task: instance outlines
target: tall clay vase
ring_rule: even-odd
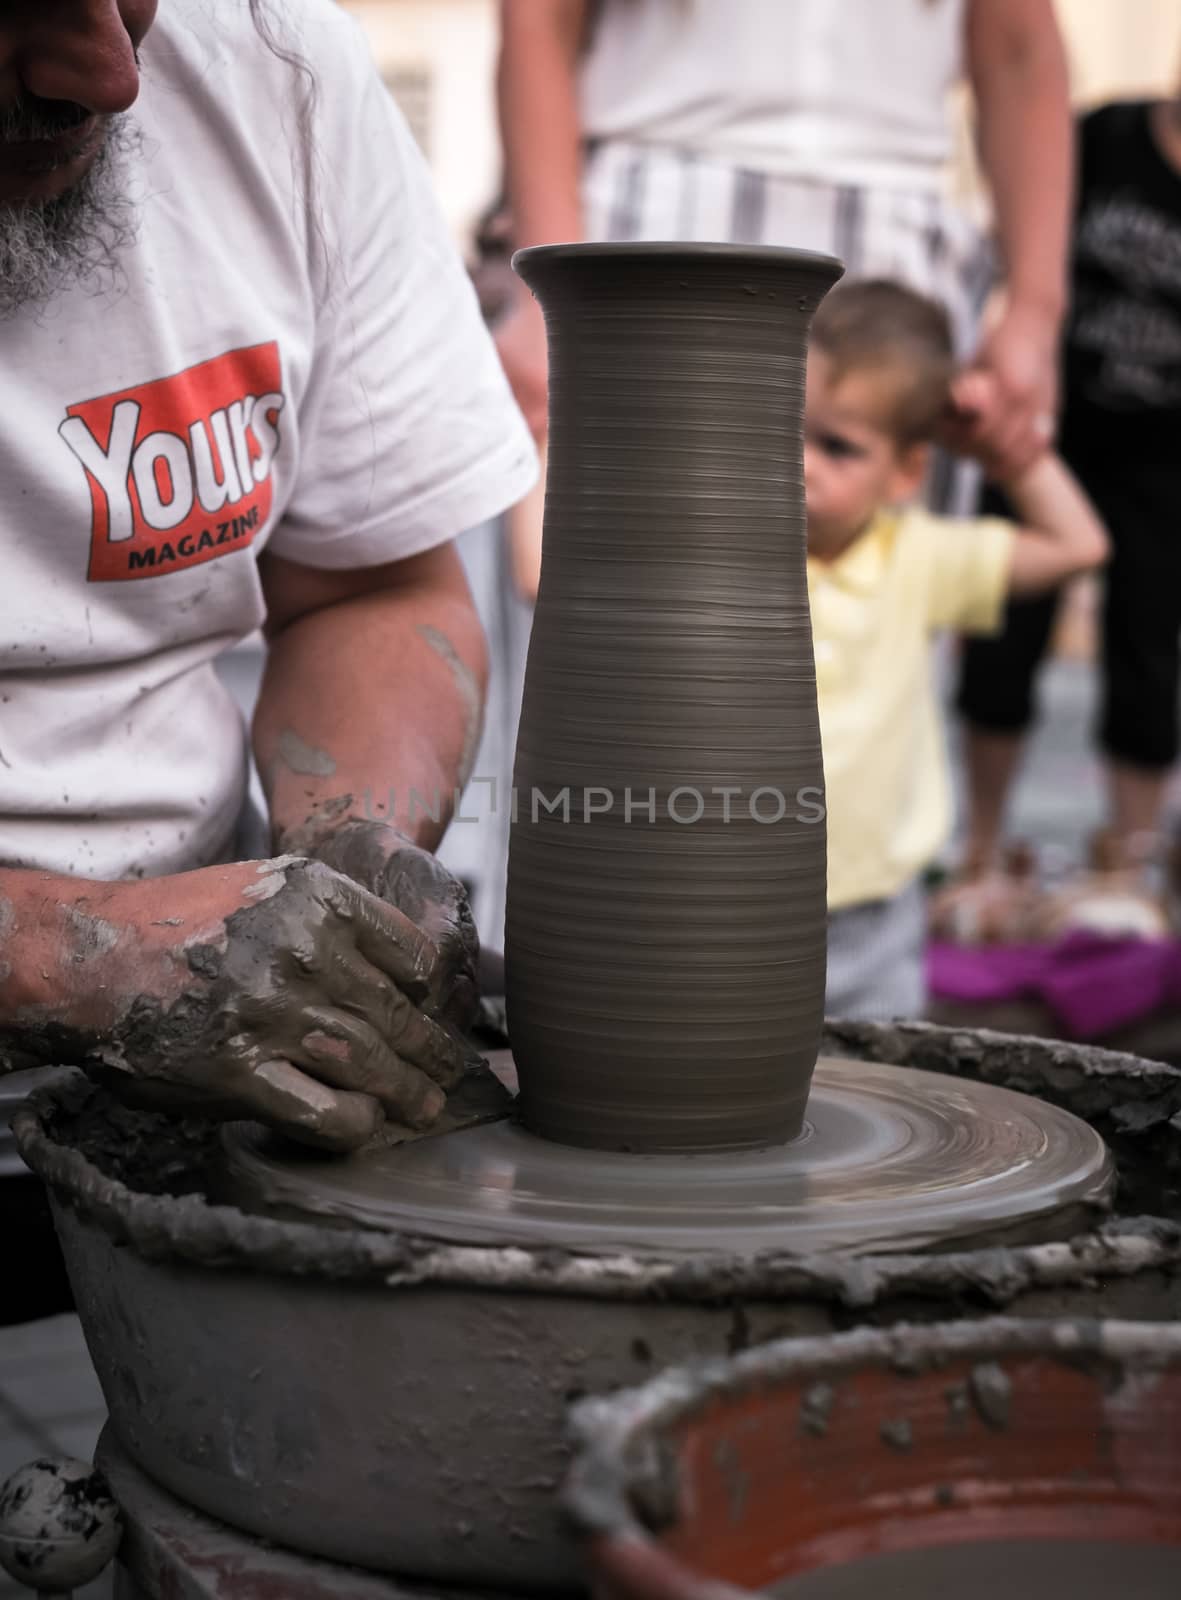
[[[825,980],[826,861],[822,771],[806,578],[802,443],[806,334],[816,305],[842,272],[831,257],[734,245],[553,245],[520,252],[513,263],[544,308],[550,351],[550,427],[542,570],[528,660],[515,770],[516,810],[510,841],[506,937],[508,1025],[520,1080],[522,1118],[533,1133],[568,1144],[640,1151],[714,1150],[774,1145],[798,1134],[818,1049]]]

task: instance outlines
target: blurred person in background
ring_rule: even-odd
[[[977,443],[1015,470],[1044,448],[1052,434],[1071,184],[1071,130],[1066,63],[1050,0],[697,0],[503,0],[499,103],[515,245],[579,239],[716,241],[789,246],[833,253],[845,262],[849,276],[892,277],[942,302],[951,317],[958,355],[992,375],[990,410],[977,419]],[[950,198],[949,172],[955,140],[949,93],[965,74],[975,94],[980,159],[992,198],[1006,290],[1004,311],[981,343],[976,328],[990,273],[976,229]],[[546,351],[540,310],[524,293],[499,330],[498,347],[519,402],[538,438],[545,429]],[[930,498],[946,506],[954,498],[945,483]]]
[[[1065,343],[1062,450],[1101,511],[1113,539],[1102,614],[1103,697],[1097,737],[1106,762],[1110,826],[1093,844],[1091,874],[1066,888],[1060,909],[1072,924],[1101,911],[1105,925],[1148,934],[1165,933],[1168,923],[1148,869],[1160,862],[1159,829],[1167,782],[1177,757],[1181,621],[1181,459],[1181,95],[1171,100],[1107,104],[1082,118],[1079,128],[1079,187]],[[964,868],[935,909],[943,933],[967,940],[1031,936],[1030,873],[1000,865],[1003,813],[1033,713],[1032,686],[1053,631],[1059,595],[1013,604],[1001,635],[966,645],[958,705],[968,725],[966,747],[971,815]],[[1040,911],[1048,935],[1056,914],[1051,903]]]
[[[503,0],[498,92],[513,245],[579,240],[721,241],[798,247],[837,254],[853,276],[893,277],[938,300],[950,315],[958,358],[996,378],[966,446],[976,456],[988,449],[1016,472],[1044,448],[1052,435],[1071,181],[1071,127],[1065,58],[1049,0],[631,0]],[[494,539],[465,556],[492,652],[489,713],[474,786],[461,814],[478,822],[453,828],[441,854],[471,885],[477,921],[486,945],[502,943],[508,825],[507,809],[523,664],[541,557],[541,497],[536,491]],[[978,324],[992,262],[976,227],[950,196],[955,133],[950,91],[966,74],[975,93],[982,165],[991,190],[1007,292],[1002,315],[981,342]],[[541,311],[521,286],[495,328],[502,362],[536,438],[543,442],[546,423],[546,346]],[[971,510],[978,476],[939,456],[927,499],[941,509]]]

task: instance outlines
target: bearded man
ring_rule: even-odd
[[[430,855],[476,744],[485,671],[482,635],[451,540],[521,497],[533,481],[533,455],[411,138],[381,84],[355,24],[328,0],[286,0],[270,17],[248,0],[6,0],[0,12],[0,554],[0,1071],[73,1061],[179,1108],[255,1118],[338,1149],[360,1145],[384,1117],[427,1125],[465,1063],[460,1031],[472,1012],[474,939],[462,892]],[[213,668],[219,656],[262,627],[269,655],[250,737],[269,805],[271,837],[258,859],[240,859],[249,759],[240,717]]]

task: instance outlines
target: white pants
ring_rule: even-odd
[[[743,243],[798,248],[836,255],[844,262],[849,278],[887,277],[941,302],[950,316],[957,355],[964,358],[974,349],[980,316],[995,274],[994,252],[970,217],[937,189],[864,188],[746,170],[672,148],[611,140],[592,147],[585,158],[583,197],[587,239]],[[932,509],[966,515],[974,510],[980,475],[973,465],[939,455],[926,498]]]

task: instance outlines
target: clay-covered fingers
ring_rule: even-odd
[[[383,1122],[383,1109],[377,1098],[367,1094],[334,1089],[312,1077],[287,1060],[269,1059],[254,1064],[238,1081],[235,1098],[241,1104],[241,1115],[266,1123],[291,1138],[328,1150],[346,1152],[360,1148],[374,1135]]]
[[[256,1119],[295,1139],[332,1151],[348,1151],[361,1147],[383,1123],[383,1109],[377,1098],[359,1093],[335,1091],[284,1060],[265,1059],[247,1066],[241,1062],[215,1086],[139,1076],[89,1065],[87,1071],[128,1105],[178,1116],[205,1116],[223,1120]]]
[[[376,946],[387,945],[386,953],[366,948],[366,954],[431,1016],[462,1030],[472,1022],[479,1006],[475,975],[479,943],[464,887],[433,854],[417,846],[390,825],[353,819],[316,843],[317,858],[372,895],[395,915],[391,918],[371,915],[365,919],[366,937]],[[419,983],[408,977],[407,965],[418,970]],[[396,949],[387,949],[391,938]]]
[[[363,1093],[378,1099],[391,1119],[418,1129],[431,1125],[445,1105],[445,1090],[424,1072],[395,1053],[369,1023],[351,1014],[327,1008],[308,1008],[302,1018],[304,1030],[298,1044],[291,1050],[292,1057],[318,1078],[338,1089]]]
[[[371,892],[337,874],[329,890],[333,909],[351,924],[355,948],[376,968],[412,999],[420,1001],[427,997],[436,974],[438,952],[431,940],[403,913]]]
[[[414,862],[415,891],[407,903],[398,893],[381,896],[409,913],[436,953],[430,976],[430,992],[424,1003],[427,1011],[463,1030],[474,1019],[481,1001],[474,970],[480,956],[480,944],[464,887],[424,851],[416,851]],[[411,874],[400,871],[393,885],[399,890]],[[410,851],[403,851],[401,862],[410,856]]]
[[[331,1151],[349,1151],[363,1146],[385,1120],[380,1099],[360,1092],[339,1092],[253,1041],[247,1033],[237,1033],[202,1051],[198,1063],[179,1056],[158,1063],[159,1071],[153,1076],[97,1058],[85,1062],[87,1073],[128,1105],[178,1116],[204,1116],[220,1121],[259,1120],[294,1138]]]
[[[443,919],[438,930],[431,930],[438,952],[435,984],[432,992],[435,1014],[461,1031],[468,1028],[474,1020],[479,1008],[479,989],[477,975],[479,943],[474,924],[465,900],[454,916]]]
[[[478,1010],[478,992],[475,975],[479,943],[465,888],[432,854],[405,843],[392,853],[379,880],[370,885],[383,901],[404,913],[428,940],[436,952],[429,995],[423,1003],[430,1014],[444,1019],[461,1029],[469,1025]]]
[[[368,1023],[384,1043],[403,1060],[420,1069],[444,1089],[451,1089],[463,1073],[470,1054],[462,1042],[424,1012],[358,951],[337,951],[323,973],[323,986],[334,1008],[359,1017]]]

